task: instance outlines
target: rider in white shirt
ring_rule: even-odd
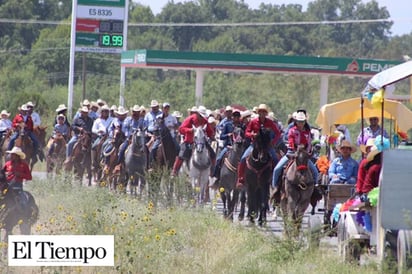
[[[108,129],[113,120],[113,117],[110,117],[109,114],[110,109],[109,109],[108,105],[103,105],[100,110],[100,117],[95,120],[93,124],[92,131],[92,133],[97,135],[97,137],[94,143],[93,144],[92,148],[94,148],[99,144],[101,139],[108,134]]]

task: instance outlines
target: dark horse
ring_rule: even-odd
[[[31,234],[31,227],[38,219],[39,210],[34,198],[28,191],[15,190],[6,180],[5,171],[0,169],[0,227],[6,231],[2,241],[7,243],[8,235],[12,234],[13,228],[19,223],[21,234]]]
[[[310,161],[310,156],[303,146],[299,146],[296,153],[296,156],[292,163],[287,168],[281,188],[281,197],[280,204],[283,215],[286,235],[297,237],[299,234],[303,216],[309,205],[314,188],[315,183],[313,179],[313,175],[308,166],[308,161]]]
[[[145,134],[144,130],[136,129],[132,135],[131,142],[128,147],[125,153],[125,170],[130,183],[130,193],[133,195],[137,195],[136,187],[139,187],[139,195],[141,195],[143,190],[145,186],[145,172],[147,157],[146,153],[145,140]]]
[[[253,143],[253,150],[246,160],[245,181],[247,187],[248,207],[248,216],[251,223],[254,223],[256,217],[258,216],[258,223],[261,227],[266,221],[266,215],[269,208],[269,193],[270,179],[272,175],[272,159],[270,155],[269,150],[271,144],[270,131],[265,129],[260,129],[259,133],[257,134]]]
[[[86,169],[88,176],[88,186],[91,186],[92,175],[91,168],[91,133],[87,132],[82,132],[79,136],[78,141],[74,145],[72,155],[72,159],[69,163],[65,164],[65,171],[70,172],[73,168],[74,173],[78,180],[82,183],[83,176]]]
[[[160,167],[167,167],[168,170],[172,169],[174,162],[178,152],[174,143],[173,138],[170,131],[164,124],[165,123],[160,123],[159,128],[158,134],[157,138],[160,138],[160,145],[157,150],[157,152],[155,156],[155,166]]]
[[[223,210],[224,216],[230,219],[233,219],[233,214],[236,203],[237,204],[239,197],[239,193],[243,193],[245,197],[245,191],[239,189],[235,187],[237,179],[237,167],[243,154],[244,150],[244,143],[245,137],[243,128],[236,127],[233,132],[232,139],[233,141],[233,145],[228,151],[225,155],[222,160],[222,165],[220,173],[219,186],[219,190],[221,190],[221,197],[223,204]],[[239,214],[239,219],[242,220],[244,216],[246,197],[241,201],[241,210]]]

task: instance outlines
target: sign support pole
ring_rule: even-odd
[[[76,27],[77,5],[77,0],[73,0],[72,3],[72,8],[71,29],[71,33],[70,52],[69,67],[68,88],[68,117],[72,118],[73,99],[74,81],[74,73],[75,51],[76,31]]]
[[[120,75],[120,82],[119,101],[119,106],[123,106],[124,108],[124,100],[125,102],[124,94],[126,78],[126,68],[123,66],[121,66]],[[127,51],[128,23],[128,11],[129,1],[126,1],[125,4],[124,22],[123,25],[123,51]]]

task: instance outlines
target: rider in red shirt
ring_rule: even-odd
[[[246,138],[251,138],[251,143],[242,156],[241,160],[238,166],[238,178],[237,187],[242,187],[244,184],[244,175],[246,164],[246,159],[250,154],[253,150],[253,142],[255,137],[258,133],[262,127],[266,129],[270,129],[272,131],[271,142],[273,145],[277,143],[281,135],[281,133],[276,123],[270,119],[266,117],[268,114],[268,108],[265,104],[261,104],[256,109],[259,116],[251,120],[248,124],[245,134]],[[269,152],[275,164],[278,160],[274,149],[271,145]]]
[[[37,160],[37,153],[39,153],[40,159],[42,162],[44,158],[44,156],[39,149],[39,143],[33,131],[33,121],[31,117],[28,113],[28,109],[27,105],[23,104],[19,109],[20,112],[15,116],[12,122],[12,124],[14,131],[13,135],[10,138],[9,144],[8,146],[8,150],[11,150],[14,146],[15,141],[19,136],[21,128],[19,127],[23,126],[25,134],[27,134],[31,139],[33,143],[33,150],[34,148],[33,158],[36,162]]]
[[[190,160],[192,150],[191,147],[194,141],[194,134],[193,136],[194,128],[192,127],[197,127],[207,125],[205,130],[206,134],[209,138],[214,138],[214,131],[211,125],[207,121],[208,117],[206,109],[204,106],[199,106],[196,112],[187,117],[182,123],[179,129],[180,134],[184,135],[184,140],[180,147],[179,155],[176,157],[173,168],[172,176],[176,176],[184,160]],[[215,163],[216,155],[214,151],[208,142],[206,142],[206,146],[209,152],[211,158],[212,164],[211,171],[213,168]]]
[[[22,190],[23,188],[23,180],[31,180],[32,178],[31,172],[28,164],[24,160],[26,156],[24,152],[18,147],[13,147],[13,149],[5,152],[10,153],[10,160],[7,161],[4,166],[3,169],[5,172],[7,182],[12,185],[13,189],[17,189]]]

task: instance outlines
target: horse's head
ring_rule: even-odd
[[[299,170],[307,169],[308,167],[308,162],[310,158],[310,156],[305,147],[306,146],[300,145],[299,145],[297,149],[296,155],[295,159],[297,168]]]
[[[39,142],[41,147],[45,147],[46,145],[46,139],[47,131],[46,133],[47,126],[37,126],[36,128],[35,126],[33,130]]]
[[[131,145],[134,151],[137,151],[142,153],[144,152],[145,144],[145,131],[139,128],[135,130],[132,136]]]
[[[205,147],[206,141],[206,135],[205,133],[206,125],[202,126],[197,127],[193,126],[194,134],[194,142],[195,150],[200,153],[201,152],[202,152]]]
[[[255,138],[253,145],[253,149],[252,153],[253,157],[261,162],[266,162],[270,160],[269,149],[270,149],[271,141],[271,130],[261,128]]]
[[[233,144],[241,144],[243,143],[245,138],[245,134],[244,130],[240,127],[235,127],[232,134],[232,138]]]
[[[83,132],[80,137],[79,140],[83,151],[87,151],[90,147],[91,149],[91,133],[85,132]]]

